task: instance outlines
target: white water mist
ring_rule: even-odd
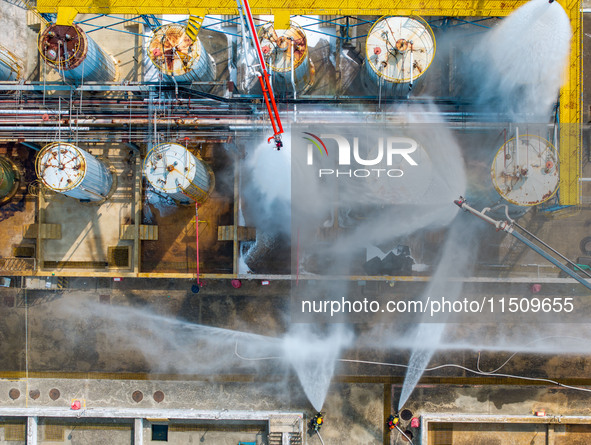
[[[316,411],[321,411],[334,373],[336,361],[340,356],[343,349],[350,346],[353,338],[351,332],[347,330],[344,324],[335,324],[328,327],[326,332],[317,333],[318,326],[304,324],[295,324],[284,338],[283,343],[285,359],[293,366],[306,395]]]
[[[423,302],[429,297],[433,299],[444,297],[449,301],[456,301],[461,294],[463,282],[457,278],[469,276],[472,271],[477,249],[477,240],[480,229],[487,228],[481,226],[479,220],[469,220],[469,215],[458,215],[446,239],[442,256],[437,269],[422,297]],[[443,336],[446,325],[442,323],[420,323],[418,327],[413,350],[403,385],[399,402],[399,410],[403,407],[419,381],[433,354],[438,348]]]
[[[557,2],[550,3],[546,0],[532,0],[519,8],[484,36],[483,40],[472,49],[471,66],[464,66],[466,72],[472,75],[480,102],[485,106],[491,106],[499,111],[511,114],[518,120],[526,119],[530,122],[540,116],[545,121],[558,97],[569,55],[571,34],[570,21],[562,6]]]
[[[248,225],[253,225],[258,229],[268,234],[290,234],[291,218],[290,206],[291,202],[291,137],[289,132],[284,134],[282,140],[285,146],[279,151],[274,149],[274,144],[268,144],[265,137],[261,134],[261,141],[253,147],[247,147],[246,156],[242,170],[242,188],[241,193],[244,216]]]

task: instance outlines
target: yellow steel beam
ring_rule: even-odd
[[[350,15],[411,15],[434,16],[506,16],[527,1],[521,0],[403,0],[375,0],[371,2],[360,0],[303,0],[299,2],[282,0],[258,0],[251,4],[252,13],[256,15],[273,14],[276,10],[279,14]],[[43,13],[57,13],[57,9],[61,7],[75,8],[79,13],[104,14],[189,14],[189,9],[203,9],[207,14],[228,15],[238,14],[236,0],[146,0],[142,1],[128,0],[37,0],[37,9]]]
[[[560,127],[559,143],[560,177],[560,205],[577,205],[581,203],[581,189],[579,179],[581,175],[581,161],[582,133],[581,129],[582,117],[582,15],[580,0],[561,0],[561,4],[569,16],[572,30],[571,51],[568,68],[565,78],[565,83],[561,91],[559,115]]]
[[[63,7],[58,7],[57,12],[56,25],[64,25],[68,26],[73,24],[75,18],[78,13],[77,8]]]
[[[298,2],[282,0],[258,0],[251,6],[254,15],[276,15],[280,26],[285,26],[287,15],[309,14],[314,15],[350,15],[354,16],[373,15],[408,15],[462,17],[502,17],[508,15],[527,1],[519,0],[374,0],[370,2],[362,0],[302,0]],[[560,93],[560,134],[559,139],[560,161],[560,203],[566,205],[576,205],[581,203],[579,178],[580,172],[582,101],[582,23],[581,0],[558,0],[569,16],[573,33],[568,71],[565,84]],[[62,8],[73,8],[79,13],[108,14],[189,14],[191,9],[200,9],[204,14],[219,15],[234,15],[238,14],[235,0],[126,0],[37,0],[37,11],[44,13],[56,13]],[[61,16],[70,16],[72,12],[68,11]]]
[[[277,29],[289,29],[290,25],[290,11],[288,10],[274,10],[274,27]]]

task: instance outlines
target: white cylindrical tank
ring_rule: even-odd
[[[80,200],[101,201],[108,196],[113,184],[113,179],[110,171],[103,163],[84,150],[71,144],[62,142],[55,142],[44,147],[39,153],[36,160],[36,167],[37,175],[46,187],[54,191]]]
[[[149,58],[157,69],[167,78],[172,81],[172,77],[177,82],[186,83],[196,81],[214,81],[216,70],[214,60],[209,56],[198,37],[194,43],[186,32],[186,27],[176,24],[169,24],[162,26],[155,31],[147,50]]]
[[[7,49],[4,46],[0,45],[0,81],[16,81],[20,79],[22,75],[22,68],[18,62],[17,57]]]
[[[314,70],[310,60],[306,36],[304,30],[292,21],[288,30],[276,30],[271,22],[262,26],[258,32],[261,43],[261,48],[272,75],[273,88],[279,92],[293,92],[292,79],[292,65],[294,72],[294,78],[297,91],[302,91],[313,82]]]
[[[103,50],[89,37],[76,25],[67,26],[63,25],[49,25],[39,36],[38,46],[41,55],[50,66],[58,71],[64,79],[77,84],[86,81],[96,81],[105,82],[117,80],[118,75],[115,60]]]
[[[213,173],[209,166],[189,152],[185,147],[174,143],[163,143],[153,148],[146,157],[144,165],[144,173],[148,181],[157,192],[173,199],[182,204],[189,204],[193,202],[203,203],[214,188],[214,178]]]
[[[497,192],[508,202],[521,206],[533,206],[544,202],[550,199],[555,195],[559,184],[558,153],[554,146],[548,141],[535,135],[523,134],[508,140],[498,151],[492,163],[491,176],[493,184]]]
[[[372,89],[381,90],[381,94],[406,94],[409,90],[402,85],[414,84],[417,79],[425,73],[434,58],[435,50],[435,38],[432,30],[426,21],[419,17],[390,16],[379,19],[371,28],[366,39],[366,53],[365,66],[366,84]]]

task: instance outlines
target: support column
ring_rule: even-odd
[[[135,418],[137,419],[134,419],[134,439],[133,444],[136,445],[143,445],[143,428],[144,424],[143,419],[139,418]]]
[[[561,443],[564,441],[564,437],[568,434],[566,430],[567,425],[562,423],[560,424],[548,424],[547,426],[546,445],[554,445],[557,443]],[[561,441],[561,437],[563,438]]]
[[[38,445],[38,417],[27,417],[27,426],[26,445]]]
[[[427,445],[428,443],[428,422],[422,417],[420,417],[420,440],[418,441],[418,445]]]
[[[238,271],[239,257],[239,243],[238,236],[239,214],[240,194],[239,196],[240,174],[240,160],[239,156],[235,156],[234,173],[234,191],[233,214],[233,221],[234,225],[233,230],[233,273],[234,277],[237,277],[239,270]]]
[[[383,432],[383,445],[389,445],[391,442],[391,435],[389,430],[386,425],[389,417],[392,413],[393,393],[392,384],[386,383],[384,384],[383,401],[383,420],[382,424]]]
[[[135,158],[134,198],[134,239],[133,262],[133,272],[137,277],[141,269],[140,270],[141,255],[140,226],[142,222],[142,183],[143,173],[140,153],[136,153]]]

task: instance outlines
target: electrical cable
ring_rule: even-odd
[[[567,385],[551,379],[536,377],[531,377],[508,374],[500,373],[495,372],[505,366],[517,353],[517,352],[510,356],[508,360],[499,368],[493,372],[489,372],[472,369],[461,365],[450,363],[422,369],[403,364],[359,360],[357,359],[336,359],[336,361],[347,363],[353,363],[374,365],[396,367],[417,370],[422,370],[424,373],[446,368],[457,368],[477,375],[501,377],[511,378],[529,381],[535,381],[548,383],[568,389],[576,390],[586,392],[591,392],[591,389]],[[282,359],[282,357],[267,357],[249,358],[241,356],[238,352],[238,342],[235,345],[235,355],[243,360],[252,361],[273,360]]]
[[[428,372],[440,369],[449,368],[457,368],[478,375],[504,377],[532,381],[537,381],[549,383],[566,388],[576,390],[587,392],[591,392],[589,388],[576,387],[569,385],[563,384],[554,380],[543,378],[521,376],[508,374],[483,372],[460,365],[459,364],[448,364],[444,364],[429,368],[422,369],[424,372]],[[370,364],[384,366],[400,367],[409,369],[420,370],[422,368],[416,368],[408,365],[378,362],[358,360],[348,359],[337,359],[337,361],[355,363]]]

